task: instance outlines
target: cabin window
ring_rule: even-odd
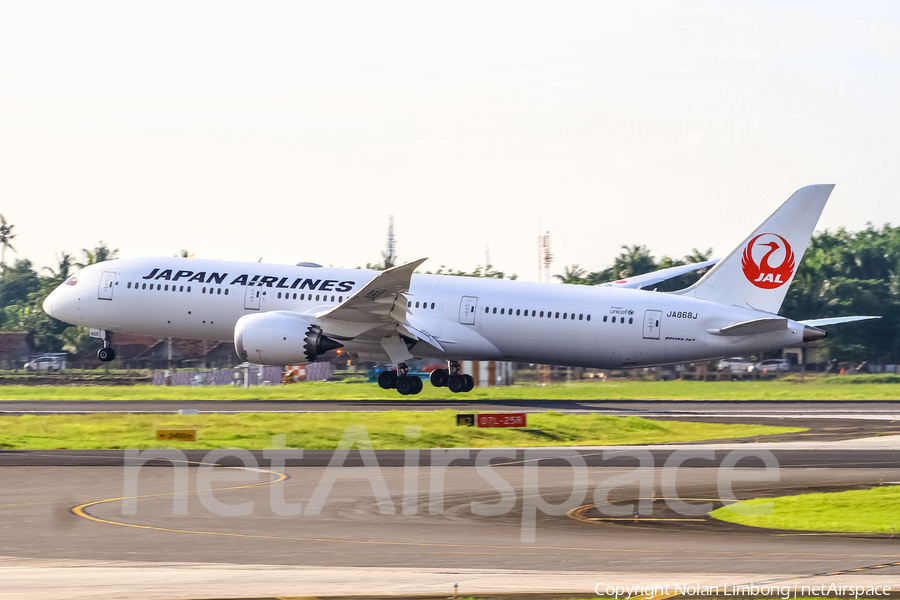
[[[343,298],[342,296],[338,296],[338,301],[339,303],[343,302]]]
[[[432,302],[430,307],[432,310],[435,309],[435,304],[436,303]]]
[[[316,301],[319,301],[320,299],[320,295],[316,295]]]
[[[493,314],[496,314],[497,312],[497,307],[494,307],[492,311]]]
[[[616,323],[616,318],[614,315],[611,320],[612,323]]]
[[[300,296],[300,300],[304,300],[305,298],[305,293],[301,293]]]
[[[544,315],[544,311],[540,311],[540,315],[539,315],[542,319]]]
[[[191,286],[188,286],[187,288],[187,292],[191,292]]]
[[[217,295],[221,295],[222,291],[222,289],[221,288],[217,288],[216,291]],[[280,296],[280,293],[279,294]]]
[[[583,314],[579,314],[579,320],[583,320],[583,316],[584,316]]]
[[[587,316],[587,321],[590,321],[591,320],[591,316],[589,313]]]
[[[557,318],[559,318],[559,314],[561,313],[557,312],[555,314],[555,318],[559,319]]]
[[[416,300],[415,307],[418,308],[419,308],[420,303],[417,301]]]
[[[279,299],[283,298],[282,297],[282,292],[278,292],[277,297]]]
[[[203,287],[202,289],[202,293],[204,293],[205,295],[206,291],[206,287]]]
[[[127,287],[129,289],[131,288],[132,284],[131,282],[128,282]]]
[[[505,314],[505,309],[503,308],[500,309],[500,313],[501,315]]]
[[[485,314],[489,314],[490,309],[488,308],[490,307],[485,307]]]
[[[227,287],[224,292],[225,295],[228,295],[229,294],[229,290]]]
[[[604,316],[603,318],[603,322],[607,322],[608,318],[608,316]]]
[[[516,312],[516,316],[520,316],[520,309],[517,309]]]
[[[335,296],[332,295],[331,298],[331,302],[334,302],[335,300]]]
[[[629,317],[628,324],[633,324],[633,318]]]
[[[563,318],[564,320],[567,319],[567,314],[569,314],[564,312],[563,314]]]
[[[532,310],[532,317],[535,317],[537,312],[536,310]]]
[[[408,307],[412,307],[412,301],[408,301]]]
[[[508,313],[511,317],[513,314],[513,310],[511,307],[508,311]]]

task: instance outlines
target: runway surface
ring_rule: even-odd
[[[900,581],[900,541],[881,534],[812,534],[754,529],[710,520],[704,513],[723,504],[719,465],[732,448],[759,455],[760,446],[769,446],[779,465],[775,482],[752,459],[738,472],[747,479],[733,484],[736,498],[856,489],[900,481],[900,441],[878,439],[886,449],[823,450],[795,448],[798,443],[716,445],[714,461],[693,457],[678,468],[674,482],[666,482],[665,462],[677,453],[696,452],[700,447],[498,450],[493,457],[477,450],[445,467],[452,453],[421,451],[414,473],[403,451],[378,451],[367,469],[353,466],[330,471],[324,466],[335,457],[334,451],[309,451],[276,469],[256,451],[257,466],[193,451],[184,453],[188,468],[172,468],[171,461],[149,461],[164,468],[137,468],[137,485],[130,490],[122,451],[0,451],[4,487],[0,496],[0,554],[25,571],[86,561],[118,591],[115,598],[208,597],[228,576],[230,597],[259,597],[260,572],[269,587],[296,596],[342,589],[336,567],[358,568],[358,581],[370,593],[441,590],[460,577],[481,591],[528,584],[538,588],[587,592],[589,588],[561,588],[593,582],[682,581],[687,573],[711,581],[747,582],[839,572],[873,581]],[[633,472],[638,459],[626,455],[645,450],[654,457],[652,498],[634,482],[610,480]],[[173,585],[155,580],[152,596],[132,585],[161,568]],[[595,501],[601,484],[614,485],[607,504]],[[207,495],[195,493],[202,477],[215,478]],[[364,465],[363,456],[351,451],[345,465]],[[45,582],[47,598],[68,597]],[[310,574],[309,580],[297,579],[298,568]],[[630,505],[641,507],[636,523]],[[886,564],[872,571],[849,571]],[[128,506],[123,497],[140,496]],[[180,476],[188,488],[175,487]]]
[[[457,582],[463,594],[526,591],[568,592],[590,597],[595,585],[706,583],[717,585],[756,582],[845,582],[900,586],[900,538],[882,534],[837,534],[754,529],[712,520],[705,514],[736,499],[865,488],[900,483],[900,436],[896,421],[897,403],[695,403],[654,401],[646,403],[565,403],[565,410],[639,413],[652,418],[797,425],[811,430],[767,444],[746,440],[608,448],[382,451],[370,453],[309,450],[273,456],[270,451],[211,452],[188,450],[143,462],[121,450],[0,450],[0,599],[127,598],[139,599],[292,597],[333,594],[449,594]],[[560,404],[453,405],[458,410],[535,410]],[[739,453],[732,497],[722,477],[733,451]],[[227,403],[211,406],[242,412],[282,403]],[[147,408],[166,413],[193,403],[154,403]],[[354,410],[345,403],[324,403],[317,409]]]
[[[540,411],[549,410],[587,412],[635,413],[770,414],[802,416],[820,414],[867,415],[900,418],[900,401],[893,400],[827,401],[768,400],[762,401],[704,400],[489,400],[478,399],[468,400],[462,395],[459,400],[288,400],[79,400],[0,400],[0,413],[19,414],[102,412],[134,412],[169,413],[184,409],[194,409],[204,412],[307,412],[412,410],[419,411],[453,410],[466,411]]]

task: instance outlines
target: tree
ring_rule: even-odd
[[[119,249],[110,249],[102,240],[92,250],[86,249],[82,249],[85,259],[84,263],[75,263],[80,268],[84,268],[87,266],[114,259],[118,257]]]
[[[426,274],[432,274],[453,276],[466,277],[503,279],[516,280],[518,276],[515,274],[507,275],[503,272],[494,269],[493,265],[488,264],[486,267],[478,266],[472,271],[468,272],[459,270],[447,269],[445,265],[441,265],[438,270],[433,272],[427,270]]]
[[[74,265],[74,256],[62,250],[61,255],[55,255],[57,262],[57,268],[45,267],[43,269],[51,274],[51,277],[54,281],[59,282],[65,281],[68,277],[71,270]]]
[[[564,275],[555,274],[554,277],[565,284],[584,284],[587,273],[586,269],[582,268],[577,264],[574,264],[570,267],[565,267]]]
[[[371,270],[380,270],[378,271],[386,270],[395,266],[396,264],[396,256],[381,252],[382,259],[381,262],[375,263],[367,263],[365,268]]]
[[[0,265],[5,265],[5,253],[7,248],[15,252],[15,248],[11,245],[11,240],[15,238],[17,234],[11,234],[14,224],[8,224],[5,217],[0,213]]]
[[[643,245],[640,246],[636,245],[629,246],[623,245],[621,253],[615,259],[613,268],[616,279],[622,279],[651,272],[657,269],[656,262],[652,256],[648,247]]]
[[[0,280],[0,306],[8,306],[14,304],[26,304],[30,293],[40,290],[41,284],[38,273],[34,269],[30,259],[16,259],[13,266],[4,266]]]

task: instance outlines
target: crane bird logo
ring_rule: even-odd
[[[755,286],[765,289],[775,289],[789,282],[795,269],[795,257],[790,245],[784,238],[776,234],[763,233],[750,240],[743,252],[742,259],[742,269],[747,279]],[[755,254],[759,255],[765,247],[769,247],[758,262],[754,258],[754,248],[759,248]],[[774,253],[776,260],[781,257],[781,262],[773,266],[769,261],[773,258]],[[767,239],[757,243],[763,236]]]

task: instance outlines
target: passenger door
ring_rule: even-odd
[[[245,289],[245,309],[250,310],[259,310],[260,306],[260,289],[248,285]]]
[[[660,324],[662,313],[662,311],[656,310],[646,310],[643,325],[643,339],[660,339]]]
[[[115,284],[116,272],[112,271],[104,271],[101,275],[98,294],[98,299],[107,300],[113,300],[113,287]]]
[[[459,312],[459,323],[466,325],[475,325],[475,312],[477,304],[477,297],[462,296]]]

